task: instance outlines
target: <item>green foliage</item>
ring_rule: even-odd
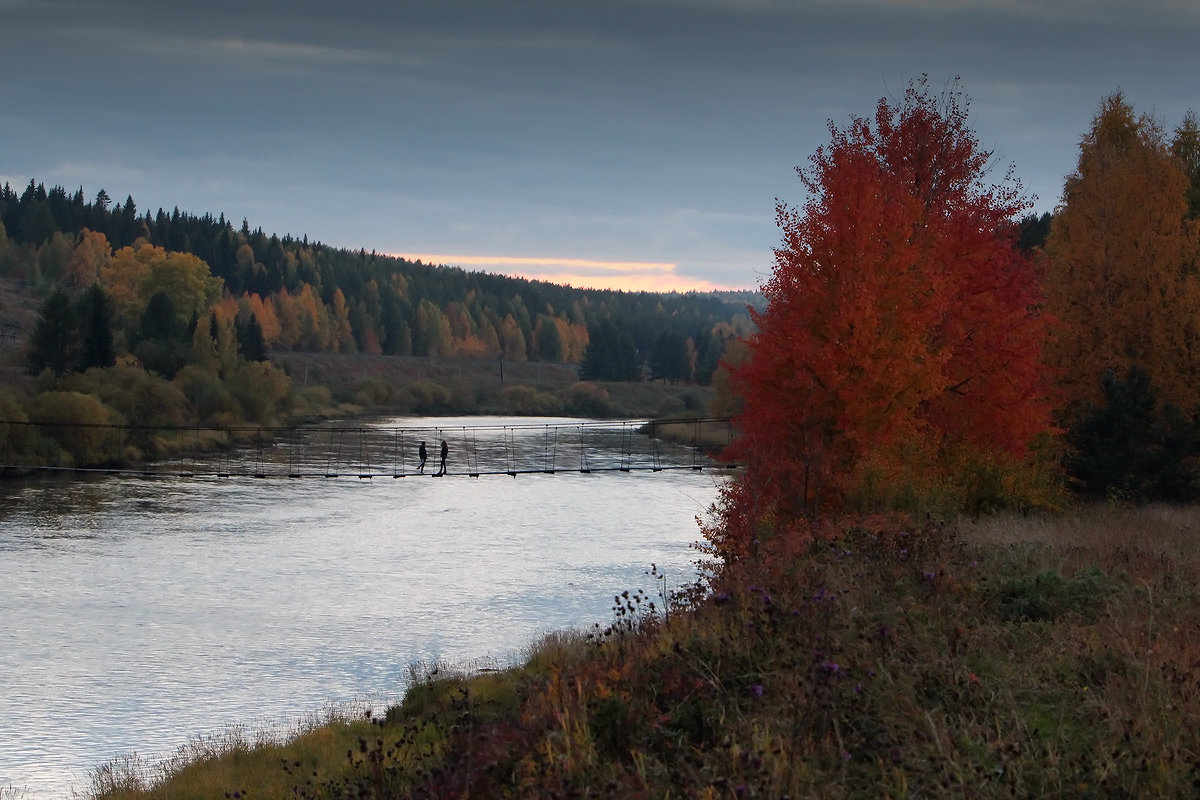
[[[401,406],[410,409],[413,413],[434,415],[445,413],[451,402],[451,394],[449,390],[438,384],[430,382],[415,382],[404,387],[399,394],[399,402]]]
[[[996,613],[1002,619],[1012,622],[1044,622],[1053,621],[1068,613],[1082,613],[1089,618],[1104,602],[1106,592],[1110,583],[1104,573],[1097,566],[1090,566],[1068,579],[1055,569],[1048,569],[1031,576],[1022,576],[1004,581],[996,591]]]
[[[589,341],[580,370],[580,377],[585,380],[630,381],[640,378],[640,373],[636,343],[629,332],[620,329],[609,320],[602,324],[589,329]]]
[[[196,421],[193,406],[178,386],[159,375],[137,366],[124,365],[108,369],[95,369],[69,378],[63,382],[63,387],[97,396],[107,407],[116,411],[126,423],[141,426],[168,426],[179,427],[192,425]]]
[[[268,362],[250,362],[241,366],[229,381],[230,392],[241,406],[244,418],[248,421],[266,425],[274,425],[286,409],[291,390],[291,381],[284,372]]]
[[[262,328],[254,314],[248,314],[244,323],[239,319],[236,330],[238,343],[242,356],[246,361],[259,362],[268,361],[268,352],[263,336]]]
[[[6,389],[0,387],[0,464],[15,465],[25,463],[28,455],[33,449],[36,431],[28,425],[22,424],[28,420],[26,413],[12,393]]]
[[[132,352],[146,368],[170,379],[186,364],[191,354],[191,344],[186,324],[182,321],[169,294],[160,290],[151,297],[142,314],[132,341]]]
[[[355,402],[365,408],[378,408],[387,407],[395,400],[396,389],[381,379],[376,377],[369,377],[357,383],[355,397]]]
[[[27,405],[28,420],[38,425],[38,433],[45,441],[37,445],[39,449],[48,443],[56,447],[55,460],[60,463],[82,466],[93,466],[111,462],[122,457],[122,440],[113,437],[113,429],[107,427],[116,420],[116,415],[95,396],[73,391],[51,391],[36,395]]]
[[[1030,252],[1044,247],[1052,225],[1053,216],[1047,211],[1039,217],[1031,214],[1022,218],[1019,225],[1018,247],[1025,252]]]
[[[73,375],[63,381],[62,387],[95,397],[113,412],[109,423],[131,425],[125,442],[128,452],[112,451],[109,458],[126,457],[136,459],[161,456],[181,446],[180,440],[186,427],[196,423],[195,411],[191,403],[179,387],[157,374],[135,366],[126,365],[107,369],[92,369],[85,373]],[[110,438],[122,435],[120,431],[113,430],[105,434]]]
[[[176,374],[172,382],[192,406],[197,422],[204,425],[221,426],[233,425],[240,421],[240,407],[226,383],[215,374],[196,365],[186,365]]]
[[[134,339],[135,344],[143,341],[182,340],[186,334],[186,326],[179,314],[169,294],[165,291],[159,291],[151,296],[141,315]]]
[[[587,417],[600,418],[611,416],[613,407],[610,393],[598,384],[591,381],[581,381],[567,388],[563,394],[564,409],[566,413]]]
[[[319,385],[302,386],[295,392],[292,403],[293,413],[296,419],[318,418],[328,413],[335,407],[332,392],[328,387]]]
[[[565,361],[565,348],[558,326],[551,317],[541,315],[538,319],[537,327],[535,331],[537,344],[537,359],[547,361]]]
[[[687,342],[679,333],[668,331],[662,334],[655,343],[651,363],[651,373],[653,378],[675,382],[689,382],[692,372],[688,357]]]
[[[78,312],[80,335],[79,370],[84,371],[94,367],[110,367],[115,364],[116,356],[113,331],[113,311],[108,297],[98,284],[92,284],[81,296],[78,305]]]
[[[40,282],[47,286],[55,286],[60,284],[66,276],[68,263],[72,249],[72,240],[59,231],[55,231],[38,251],[38,275]]]
[[[38,319],[31,337],[27,359],[27,365],[31,374],[36,374],[48,369],[57,377],[73,369],[76,363],[76,349],[78,345],[77,319],[75,309],[67,292],[61,289],[55,289],[40,306]]]
[[[563,404],[554,394],[526,386],[506,386],[500,393],[500,407],[503,413],[517,415],[544,416],[556,414],[562,412]]]
[[[950,470],[939,470],[920,447],[910,446],[902,450],[899,465],[891,464],[885,469],[875,467],[868,459],[847,499],[847,506],[856,513],[904,513],[914,518],[951,521],[962,516],[973,518],[1005,511],[1050,511],[1061,507],[1064,503],[1059,467],[1047,436],[1036,443],[1028,457],[1020,459],[1002,454],[982,453],[967,446],[941,456],[943,464],[951,464]]]
[[[1077,491],[1092,498],[1112,497],[1136,502],[1171,501],[1192,501],[1200,497],[1200,438],[1195,421],[1188,418],[1173,404],[1160,401],[1147,372],[1134,365],[1122,378],[1111,371],[1103,377],[1103,403],[1087,406],[1070,426],[1066,439],[1072,448],[1066,464]]]

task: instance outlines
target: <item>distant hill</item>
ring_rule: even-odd
[[[429,356],[502,357],[509,360],[580,363],[583,376],[610,380],[652,378],[707,384],[729,342],[752,329],[746,306],[763,304],[755,292],[632,292],[586,289],[418,262],[371,252],[332,248],[306,238],[268,234],[244,220],[238,228],[222,215],[194,215],[178,210],[140,213],[132,197],[115,203],[103,189],[89,202],[81,189],[72,192],[31,181],[20,193],[7,183],[0,190],[0,276],[18,280],[41,295],[60,285],[78,290],[104,277],[106,266],[148,247],[196,256],[220,282],[225,315],[234,315],[244,327],[253,316],[271,350]],[[126,313],[125,327],[133,328],[139,308]]]

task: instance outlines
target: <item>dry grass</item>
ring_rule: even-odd
[[[1025,546],[1048,548],[1068,556],[1106,560],[1117,556],[1125,558],[1134,553],[1155,557],[1168,557],[1176,561],[1195,564],[1200,557],[1200,507],[1157,505],[1138,507],[1107,505],[1086,507],[1056,517],[1029,517],[1018,515],[999,515],[960,525],[960,531],[971,541],[981,545],[1016,547]]]
[[[532,647],[521,670],[428,673],[377,723],[348,751],[327,748],[336,763],[315,765],[316,775],[287,794],[264,775],[303,758],[304,741],[198,758],[185,792],[175,776],[144,794],[101,794],[97,797],[221,797],[246,790],[251,797],[632,797],[791,798],[1194,797],[1200,789],[1200,611],[1195,523],[1200,509],[1092,508],[1056,518],[997,517],[940,529],[908,530],[879,523],[858,526],[786,563],[734,565],[705,595],[678,602],[668,619],[637,591],[616,598],[608,629],[552,636]]]

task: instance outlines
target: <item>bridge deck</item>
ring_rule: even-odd
[[[368,424],[351,426],[325,425],[292,428],[47,424],[2,422],[24,433],[24,450],[10,445],[22,437],[0,437],[0,472],[103,473],[127,477],[224,478],[242,477],[299,479],[440,477],[440,444],[445,441],[449,449],[445,476],[497,476],[652,472],[734,468],[714,457],[734,436],[727,417],[677,420],[558,421],[544,424],[480,424],[407,426]],[[187,454],[157,459],[140,458],[138,454],[166,449]],[[419,467],[418,448],[424,441],[429,456],[423,470]]]

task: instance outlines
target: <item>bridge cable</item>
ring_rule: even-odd
[[[580,455],[580,472],[587,475],[591,472],[589,463],[587,456],[584,437],[584,426],[580,424],[579,429]]]

